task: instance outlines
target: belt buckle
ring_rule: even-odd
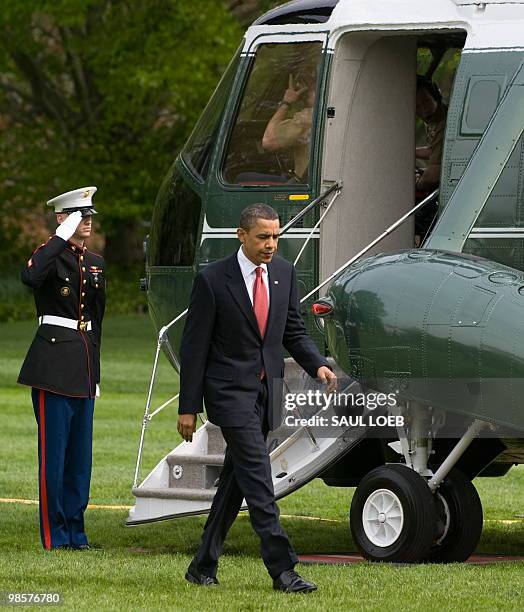
[[[78,325],[78,328],[79,330],[84,332],[87,331],[87,322],[85,321],[80,321]]]

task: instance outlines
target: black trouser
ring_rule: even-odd
[[[270,463],[266,442],[267,435],[269,431],[267,409],[267,383],[265,379],[261,383],[261,388],[252,417],[244,427],[221,427],[222,433],[227,444],[223,469],[209,515],[205,525],[201,543],[194,561],[199,572],[209,576],[216,576],[218,560],[226,536],[239,511],[244,497],[249,509],[251,524],[261,540],[261,555],[271,577],[274,578],[284,571],[292,569],[298,560],[286,534],[280,525],[278,508],[275,502]]]

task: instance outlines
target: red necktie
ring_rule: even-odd
[[[266,330],[268,315],[268,295],[264,283],[262,273],[263,275],[263,267],[258,267],[255,269],[256,273],[256,277],[253,289],[253,307],[257,321],[260,333],[263,339]],[[265,376],[265,370],[263,367],[258,377],[262,380]]]
[[[268,306],[268,297],[266,288],[263,279],[263,268],[259,266],[255,269],[256,273],[256,277],[253,289],[253,307],[258,324],[258,325],[262,339],[265,334],[267,323],[269,307]]]

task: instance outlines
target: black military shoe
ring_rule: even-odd
[[[202,586],[214,586],[219,584],[219,583],[216,577],[204,575],[199,572],[192,563],[188,569],[185,575],[185,579],[191,583],[196,584]]]
[[[273,580],[273,589],[282,591],[287,593],[310,592],[317,590],[317,586],[315,584],[304,579],[297,573],[293,570],[288,570],[281,573],[278,577]]]

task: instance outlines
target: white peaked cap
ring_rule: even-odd
[[[70,191],[62,194],[51,199],[47,202],[47,205],[54,206],[54,213],[67,212],[72,212],[76,210],[80,210],[85,214],[97,214],[93,207],[92,198],[97,190],[97,186],[91,186]],[[85,210],[89,208],[89,212]]]

